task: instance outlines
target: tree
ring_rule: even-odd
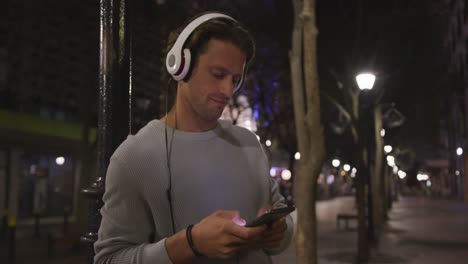
[[[294,26],[292,36],[292,47],[290,53],[291,77],[293,92],[295,118],[299,151],[302,157],[299,163],[299,171],[296,183],[297,188],[296,201],[298,212],[298,219],[296,237],[296,250],[298,263],[317,263],[317,239],[316,200],[317,180],[325,157],[323,130],[320,120],[320,103],[316,56],[316,39],[318,32],[315,23],[315,0],[293,0],[294,10]],[[303,54],[304,65],[301,64]],[[307,101],[304,101],[304,93]],[[302,48],[305,49],[302,55]],[[305,85],[302,81],[304,77]]]

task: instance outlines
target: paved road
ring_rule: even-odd
[[[389,215],[389,220],[381,237],[378,247],[373,253],[369,263],[431,264],[464,264],[468,263],[468,205],[457,201],[437,200],[421,197],[403,197],[395,203]],[[318,202],[317,206],[318,228],[318,244],[319,264],[332,264],[353,263],[356,255],[357,233],[353,231],[336,231],[336,213],[341,212],[347,212],[353,205],[353,199],[349,197],[341,197],[331,200]],[[293,244],[284,253],[274,258],[275,263],[296,263]]]

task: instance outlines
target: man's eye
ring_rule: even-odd
[[[214,72],[212,73],[215,78],[222,79],[224,78],[225,74],[221,72]]]

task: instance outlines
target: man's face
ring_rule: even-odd
[[[219,40],[213,39],[208,42],[207,50],[199,56],[197,64],[193,70],[190,78],[186,84],[181,87],[182,102],[187,111],[190,111],[193,117],[203,122],[215,122],[221,115],[224,108],[233,94],[235,88],[241,77],[244,63],[246,60],[246,55],[232,43]]]

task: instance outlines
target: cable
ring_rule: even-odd
[[[168,144],[167,131],[168,109],[168,103],[169,91],[170,83],[172,79],[170,78],[169,77],[168,83],[166,91],[165,110],[165,144],[166,152],[167,166],[169,178],[168,181],[168,188],[166,191],[166,195],[169,203],[170,215],[171,217],[172,231],[174,235],[176,233],[175,228],[174,212],[173,211],[172,196],[171,191],[172,193],[172,176],[170,162],[170,154]],[[172,150],[172,140],[174,136],[174,134],[172,134],[171,139],[171,152]]]

